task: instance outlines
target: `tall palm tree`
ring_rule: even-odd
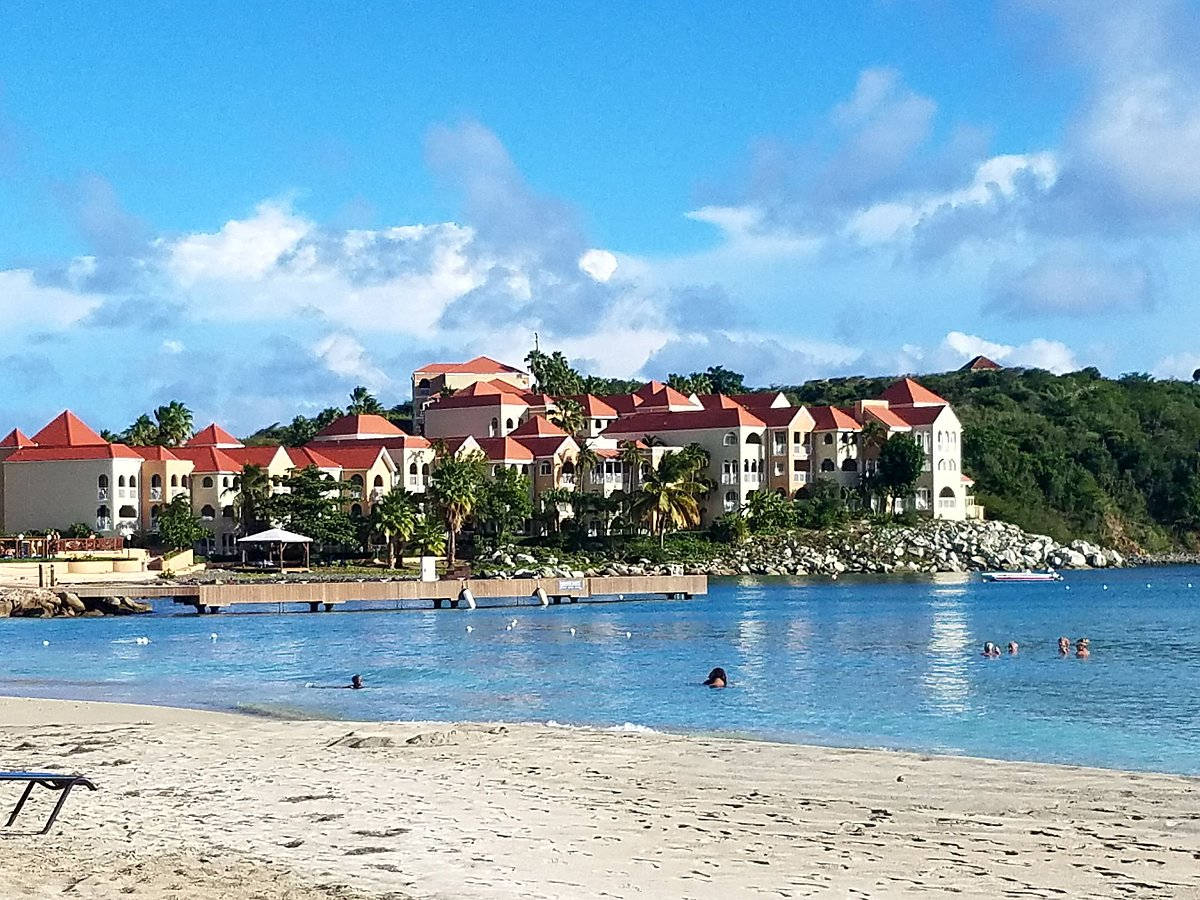
[[[586,431],[587,421],[583,408],[576,400],[564,398],[557,401],[557,411],[550,415],[550,420],[571,435],[580,435]]]
[[[601,463],[601,459],[590,441],[584,441],[581,446],[576,458],[576,465],[579,481],[579,489],[586,490],[590,481],[590,476]]]
[[[446,456],[436,460],[431,473],[429,495],[444,519],[449,533],[448,552],[448,565],[452,566],[456,563],[457,537],[482,496],[484,483],[484,462],[480,453],[461,458]]]
[[[625,441],[620,444],[619,457],[629,474],[628,483],[628,489],[631,494],[636,491],[640,478],[641,470],[644,458],[642,449],[638,447],[636,441]]]
[[[699,524],[700,514],[696,496],[696,487],[689,477],[686,461],[672,460],[680,454],[671,454],[663,458],[657,467],[650,470],[644,478],[640,489],[633,499],[633,512],[636,518],[647,526],[652,535],[658,535],[661,546],[665,544],[666,531],[694,527]]]
[[[365,386],[356,386],[349,395],[350,403],[347,408],[347,415],[380,415],[385,411],[383,406]]]
[[[447,538],[446,526],[438,517],[422,513],[415,517],[409,539],[410,543],[419,551],[421,556],[437,556],[442,554],[445,550]]]
[[[268,523],[270,501],[272,494],[272,484],[265,469],[258,465],[246,464],[243,468],[240,478],[239,491],[235,499],[234,506],[242,525],[243,535],[253,534]]]
[[[186,405],[178,401],[172,401],[155,409],[154,416],[158,424],[158,439],[165,446],[178,446],[190,439],[193,433],[193,415]]]
[[[371,510],[369,521],[373,532],[383,537],[387,548],[387,566],[390,570],[395,568],[399,547],[411,539],[417,524],[418,514],[415,506],[407,493],[398,488],[384,495],[376,502]]]
[[[142,413],[125,432],[125,443],[134,446],[149,446],[155,444],[159,441],[159,428],[148,415]]]

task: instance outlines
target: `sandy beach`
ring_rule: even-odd
[[[324,898],[797,897],[825,896],[1200,897],[1200,779],[876,751],[843,750],[731,740],[545,727],[273,721],[189,710],[63,701],[0,699],[0,743],[4,767],[77,771],[95,778],[99,792],[74,794],[51,836],[33,836],[49,795],[0,840],[0,879],[6,897]]]

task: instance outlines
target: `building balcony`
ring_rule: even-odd
[[[749,472],[744,474],[743,481],[752,484],[759,484],[762,480],[762,474],[758,472]]]
[[[108,501],[109,497],[109,492],[107,488],[98,488],[97,493],[97,500],[101,502]]]
[[[739,483],[739,475],[735,472],[723,472],[721,483],[727,485],[734,485]]]
[[[799,472],[793,472],[791,477],[792,483],[802,485],[807,483],[807,477],[808,473],[803,471]]]
[[[96,530],[100,532],[112,530],[112,521],[110,518],[98,517],[96,520]]]
[[[162,500],[163,493],[161,487],[151,487],[149,490],[149,499],[152,501],[158,501]]]
[[[385,492],[383,488],[374,488],[370,494],[370,501],[375,502],[382,498]]]

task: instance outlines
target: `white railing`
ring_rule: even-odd
[[[112,529],[112,520],[108,518],[98,517],[96,520],[96,531],[107,531]]]
[[[97,501],[107,501],[109,498],[109,492],[107,488],[97,488]]]
[[[772,449],[773,455],[782,456],[787,454],[787,442],[779,442],[774,444]]]
[[[792,472],[792,479],[793,483],[803,484],[807,482],[807,472]]]
[[[761,482],[761,473],[757,472],[749,472],[744,474],[743,480],[748,483],[757,484]]]
[[[938,509],[952,509],[957,506],[957,502],[956,498],[938,498]]]
[[[419,476],[410,474],[408,482],[410,486],[415,486],[419,485],[420,481]]]
[[[722,484],[730,485],[738,483],[739,479],[738,473],[725,471],[722,476]]]
[[[736,501],[732,501],[726,500],[723,505],[724,511],[728,513],[733,512],[739,507]]]
[[[151,501],[158,501],[162,499],[162,487],[151,487],[149,490],[149,497]]]
[[[385,494],[384,489],[378,487],[371,490],[370,498],[372,502],[377,501]]]

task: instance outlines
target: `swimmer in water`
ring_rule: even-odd
[[[1085,637],[1081,637],[1076,643],[1076,658],[1085,659],[1090,658],[1090,643],[1089,639]]]
[[[1017,655],[1019,651],[1019,647],[1018,643],[1014,641],[1010,641],[1008,644],[1007,649],[1009,655]]]
[[[357,690],[362,689],[364,685],[361,676],[358,674],[353,674],[349,687],[350,689]]]
[[[719,667],[712,669],[707,678],[702,684],[711,688],[723,688],[727,686],[728,680],[725,670]]]
[[[1071,643],[1068,637],[1062,635],[1058,640],[1058,652],[1061,657],[1065,657],[1069,655],[1071,650]]]
[[[998,646],[994,643],[989,641],[984,644],[981,654],[983,657],[992,658],[1000,656],[1000,652]]]

